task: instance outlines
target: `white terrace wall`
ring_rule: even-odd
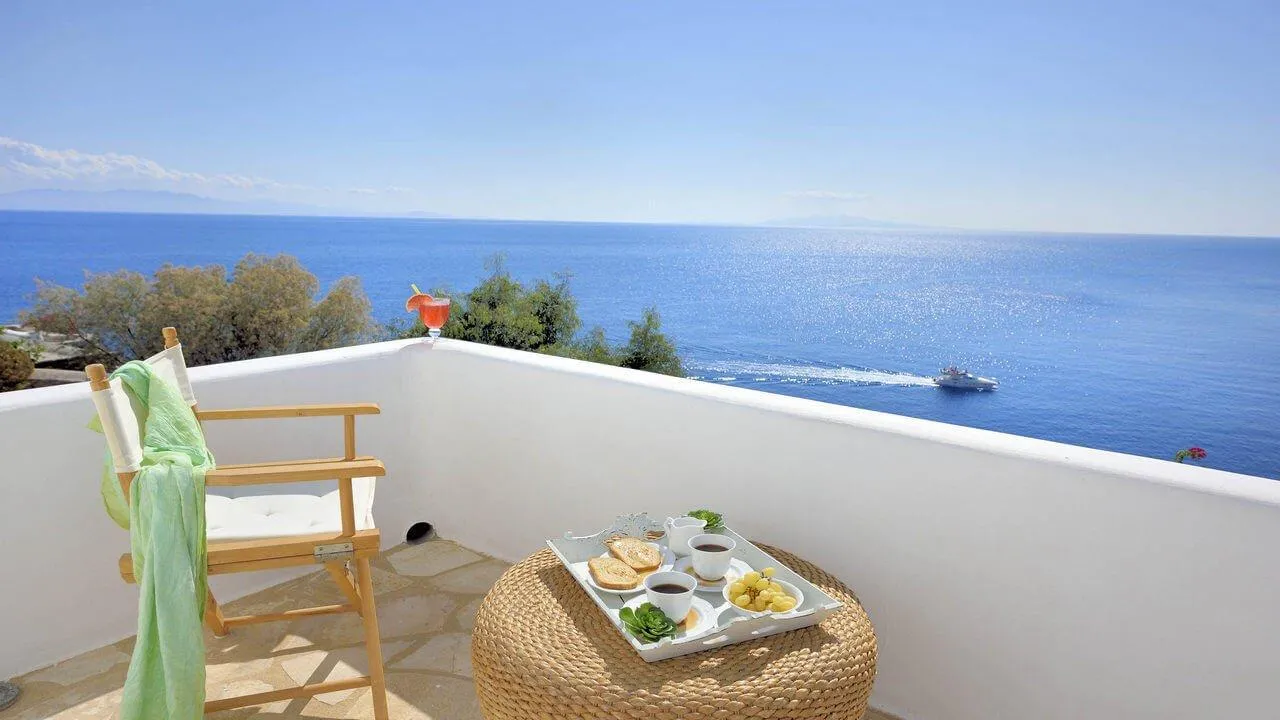
[[[881,664],[873,705],[908,718],[929,720],[1131,718],[1277,717],[1276,680],[1280,673],[1280,484],[1268,480],[807,401],[465,344],[445,342],[407,349],[433,411],[413,414],[414,435],[425,438],[431,451],[433,519],[444,535],[510,560],[521,557],[564,528],[594,532],[618,514],[643,510],[659,515],[705,505],[722,511],[740,532],[799,553],[842,578],[860,595],[878,631]]]
[[[129,548],[128,534],[107,519],[98,491],[105,442],[85,425],[94,414],[87,383],[0,394],[0,546],[3,550],[0,587],[0,679],[23,673],[132,635],[136,627],[136,589],[120,580],[116,559]],[[410,410],[398,355],[408,343],[400,342],[192,369],[191,377],[202,407],[217,408],[313,402],[374,401],[382,404],[383,414],[357,418],[358,451],[383,458],[389,473],[377,488],[377,512],[387,545],[402,541],[406,524],[420,516],[413,462],[406,457],[405,435],[396,431]],[[211,447],[223,462],[339,456],[343,449],[341,418],[216,422],[205,426]],[[213,587],[220,599],[229,599],[278,582],[290,572],[245,574],[212,578]],[[331,491],[335,484],[313,483]]]
[[[385,413],[358,421],[360,449],[383,457],[389,476],[379,484],[377,513],[387,544],[398,542],[410,521],[432,520],[445,536],[512,561],[539,548],[543,539],[564,530],[593,531],[619,513],[646,510],[659,515],[703,504],[722,510],[744,534],[797,551],[846,580],[866,603],[880,638],[880,673],[872,704],[911,719],[1274,717],[1274,681],[1280,671],[1280,578],[1273,556],[1280,543],[1280,487],[1272,481],[724,387],[449,341],[410,341],[201,368],[192,374],[203,407],[338,401],[379,401]],[[5,561],[0,607],[0,677],[18,674],[127,636],[133,631],[136,593],[116,576],[116,557],[127,549],[127,536],[105,517],[97,493],[102,441],[83,427],[92,412],[86,384],[0,395],[0,542]],[[277,420],[208,426],[211,444],[224,462],[337,454],[340,441],[337,420]],[[267,574],[215,579],[215,591],[228,598],[281,577]]]

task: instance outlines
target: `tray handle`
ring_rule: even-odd
[[[593,546],[601,544],[609,538],[618,535],[637,537],[647,537],[651,534],[664,532],[662,523],[652,520],[647,513],[637,513],[635,514],[619,515],[609,527],[591,535],[575,536],[571,530],[564,533],[564,541],[576,544],[587,544]]]
[[[709,649],[716,646],[742,642],[757,634],[757,623],[753,623],[750,618],[740,616],[733,619],[719,630],[708,635],[685,641],[699,646],[705,649]]]

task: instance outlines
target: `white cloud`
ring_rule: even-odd
[[[72,149],[57,150],[7,137],[0,137],[0,169],[21,175],[42,180],[68,180],[119,181],[142,180],[248,189],[282,187],[281,183],[266,179],[232,174],[208,175],[165,168],[155,161],[137,156],[112,153],[87,153]]]
[[[812,189],[810,190],[796,190],[785,192],[784,196],[790,198],[819,200],[849,202],[855,202],[869,199],[869,195],[865,193],[848,192]]]
[[[57,150],[0,135],[0,178],[6,175],[38,182],[43,185],[130,187],[141,185],[198,192],[228,191],[235,193],[267,194],[292,191],[311,193],[331,193],[332,189],[280,182],[271,179],[237,174],[210,174],[166,168],[153,160],[132,155],[113,153],[90,153],[72,149]],[[366,195],[413,192],[407,188],[389,187],[384,190],[368,188],[353,188],[346,191],[351,194]]]
[[[381,189],[373,188],[350,188],[346,192],[357,195],[385,195],[407,193],[415,192],[410,188],[395,186],[387,186]]]

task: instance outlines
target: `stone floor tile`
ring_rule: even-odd
[[[393,572],[389,572],[376,567],[372,570],[375,599],[396,592],[414,584],[412,580]]]
[[[277,689],[271,684],[256,679],[245,679],[218,686],[210,685],[206,693],[206,699],[211,700],[241,696],[271,691]],[[289,705],[290,700],[282,700],[255,707],[257,712],[280,713]]]
[[[436,632],[443,628],[446,620],[457,604],[451,596],[438,593],[431,593],[423,595],[413,595],[396,599],[380,604],[377,610],[381,636],[385,638]]]
[[[113,647],[109,646],[82,654],[25,676],[25,682],[46,682],[66,686],[70,686],[108,671],[119,665],[127,665],[131,657]]]
[[[272,666],[273,660],[264,653],[262,657],[247,660],[243,659],[238,660],[212,663],[206,665],[206,686],[223,685],[236,681],[255,678],[268,671]]]
[[[31,717],[46,717],[50,720],[110,720],[116,716],[122,692],[120,689],[88,699],[80,703],[50,715],[32,715]]]
[[[352,613],[336,615],[327,615],[308,617],[286,623],[278,624],[289,634],[303,639],[320,648],[337,647],[364,643],[363,623],[359,615]],[[377,615],[381,618],[381,607]],[[387,634],[382,632],[383,638]]]
[[[341,680],[362,676],[368,673],[366,649],[362,646],[331,651],[321,650],[309,651],[280,661],[280,666],[296,685]],[[331,705],[338,703],[350,696],[355,690],[343,690],[315,696],[318,700]],[[409,642],[385,643],[381,646],[384,656],[394,655],[409,646]],[[318,671],[327,666],[328,672],[322,676],[317,676]]]
[[[472,677],[471,654],[471,639],[469,633],[445,633],[431,638],[424,645],[393,665],[395,670],[428,670],[444,672],[467,677]]]
[[[483,595],[473,599],[456,612],[454,617],[459,628],[463,630],[469,631],[474,629],[475,617],[480,605],[483,601]]]
[[[272,649],[272,653],[278,653],[289,650],[298,650],[304,648],[314,647],[314,642],[310,639],[289,633],[286,633],[275,645]]]
[[[432,587],[449,592],[463,594],[484,594],[506,570],[510,566],[497,560],[484,560],[486,561],[469,565],[437,576],[432,579]]]
[[[472,681],[443,676],[412,673],[388,673],[388,703],[390,717],[394,720],[483,720]],[[348,718],[364,720],[372,717],[372,695],[366,692],[352,705],[347,714]]]
[[[398,574],[405,576],[430,577],[481,560],[482,556],[449,541],[435,540],[424,543],[405,547],[391,554],[387,558]]]

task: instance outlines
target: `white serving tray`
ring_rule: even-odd
[[[710,603],[718,615],[713,626],[697,635],[673,639],[667,638],[655,643],[644,643],[629,633],[619,619],[618,612],[630,597],[598,591],[587,582],[587,560],[606,551],[604,540],[617,535],[640,537],[663,532],[662,524],[643,513],[618,517],[610,527],[589,536],[576,536],[567,531],[563,538],[546,540],[547,544],[568,570],[620,633],[647,662],[659,661],[814,625],[820,622],[842,604],[777,560],[727,527],[715,533],[732,538],[738,544],[733,554],[756,570],[773,566],[777,571],[775,577],[797,586],[804,595],[804,603],[784,616],[749,617],[738,612],[717,593],[699,591],[697,595]],[[665,547],[668,539],[664,536],[652,539]]]

